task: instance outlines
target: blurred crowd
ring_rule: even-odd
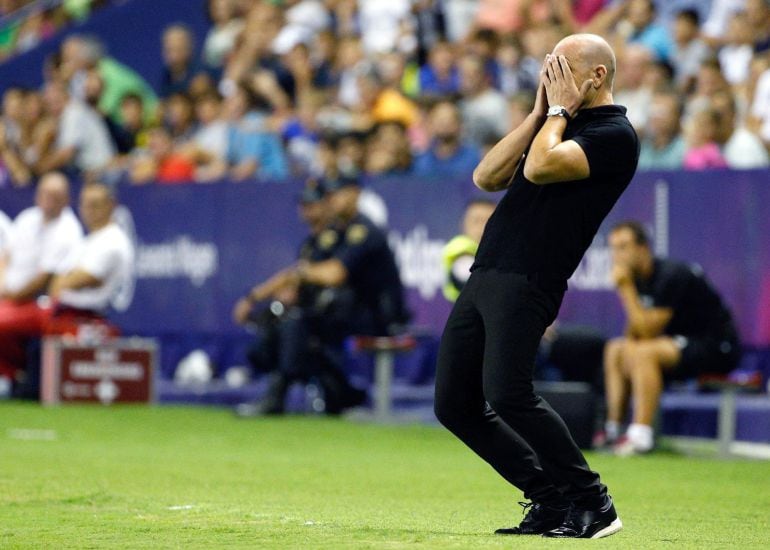
[[[10,88],[3,94],[0,127],[0,159],[4,182],[23,187],[51,169],[135,184],[254,179],[272,180],[308,176],[335,177],[339,174],[444,176],[470,173],[488,147],[520,123],[532,107],[541,62],[561,37],[574,32],[595,32],[607,38],[616,49],[618,66],[614,98],[628,109],[628,115],[643,140],[639,169],[755,168],[768,166],[770,139],[770,0],[473,0],[210,0],[195,7],[207,10],[211,25],[201,45],[190,30],[180,23],[167,27],[162,36],[163,73],[151,83],[113,57],[96,37],[71,34],[43,68],[47,81],[41,90]]]
[[[81,21],[87,18],[93,9],[108,3],[114,0],[0,0],[0,60],[6,59],[13,55],[31,50],[43,41],[53,36],[56,32],[70,23]]]

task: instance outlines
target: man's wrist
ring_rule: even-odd
[[[307,272],[307,265],[302,262],[295,267],[293,274],[299,284],[306,282]]]
[[[571,118],[570,113],[564,105],[560,103],[555,103],[549,107],[547,111],[547,117],[559,118],[559,117],[563,118],[569,122]]]
[[[573,119],[577,114],[580,108],[580,105],[565,105],[565,109],[569,115],[570,119]]]
[[[618,292],[624,295],[631,297],[635,297],[637,293],[636,292],[636,288],[631,280],[622,280],[617,282],[617,286]]]

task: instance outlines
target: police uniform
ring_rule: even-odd
[[[299,286],[297,303],[277,315],[270,314],[270,321],[263,324],[263,336],[248,352],[248,359],[257,371],[272,372],[266,397],[260,404],[240,406],[238,413],[245,416],[282,412],[286,393],[291,382],[295,380],[306,381],[312,377],[317,377],[326,390],[332,385],[337,394],[353,391],[339,373],[341,335],[345,333],[345,328],[349,322],[352,301],[350,289],[344,288],[330,288],[304,283]],[[309,234],[299,247],[298,258],[310,262],[318,262],[330,259],[338,248],[340,240],[337,230],[328,228],[317,234]],[[300,197],[301,202],[309,203],[321,200],[324,193],[322,186],[313,184],[305,187]]]
[[[352,291],[354,300],[351,329],[358,333],[376,335],[386,335],[396,332],[408,319],[404,306],[402,285],[393,253],[388,244],[386,234],[364,215],[358,214],[349,223],[337,225],[334,229],[338,240],[333,256],[345,266],[348,274],[347,285]]]

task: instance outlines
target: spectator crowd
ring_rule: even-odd
[[[16,54],[23,53],[34,48],[43,41],[49,39],[59,30],[65,27],[70,23],[82,21],[88,18],[92,10],[118,0],[0,0],[0,60],[4,60]]]
[[[0,123],[0,180],[7,185],[26,186],[51,169],[128,184],[210,182],[221,180],[273,180],[311,176],[334,178],[339,174],[445,176],[471,172],[487,148],[520,123],[533,106],[541,62],[559,39],[573,32],[595,32],[607,38],[616,49],[618,70],[613,97],[624,106],[642,141],[640,169],[766,168],[770,143],[770,0],[677,0],[668,3],[638,0],[211,0],[194,6],[207,11],[211,25],[201,45],[182,23],[168,26],[162,36],[163,71],[152,83],[108,53],[98,37],[71,34],[45,63],[43,89],[6,88]]]

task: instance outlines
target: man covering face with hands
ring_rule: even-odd
[[[518,526],[496,531],[503,535],[540,534],[550,537],[600,538],[617,532],[622,526],[606,487],[589,467],[561,418],[533,391],[532,374],[540,337],[557,315],[568,281],[605,217],[633,177],[640,150],[636,134],[625,116],[625,108],[613,104],[612,89],[616,61],[610,46],[600,36],[581,34],[564,38],[544,61],[535,107],[523,122],[489,151],[474,171],[474,184],[488,192],[507,190],[486,226],[469,279],[462,290],[449,317],[442,337],[437,368],[435,413],[441,422],[531,502],[525,505],[526,515]]]

